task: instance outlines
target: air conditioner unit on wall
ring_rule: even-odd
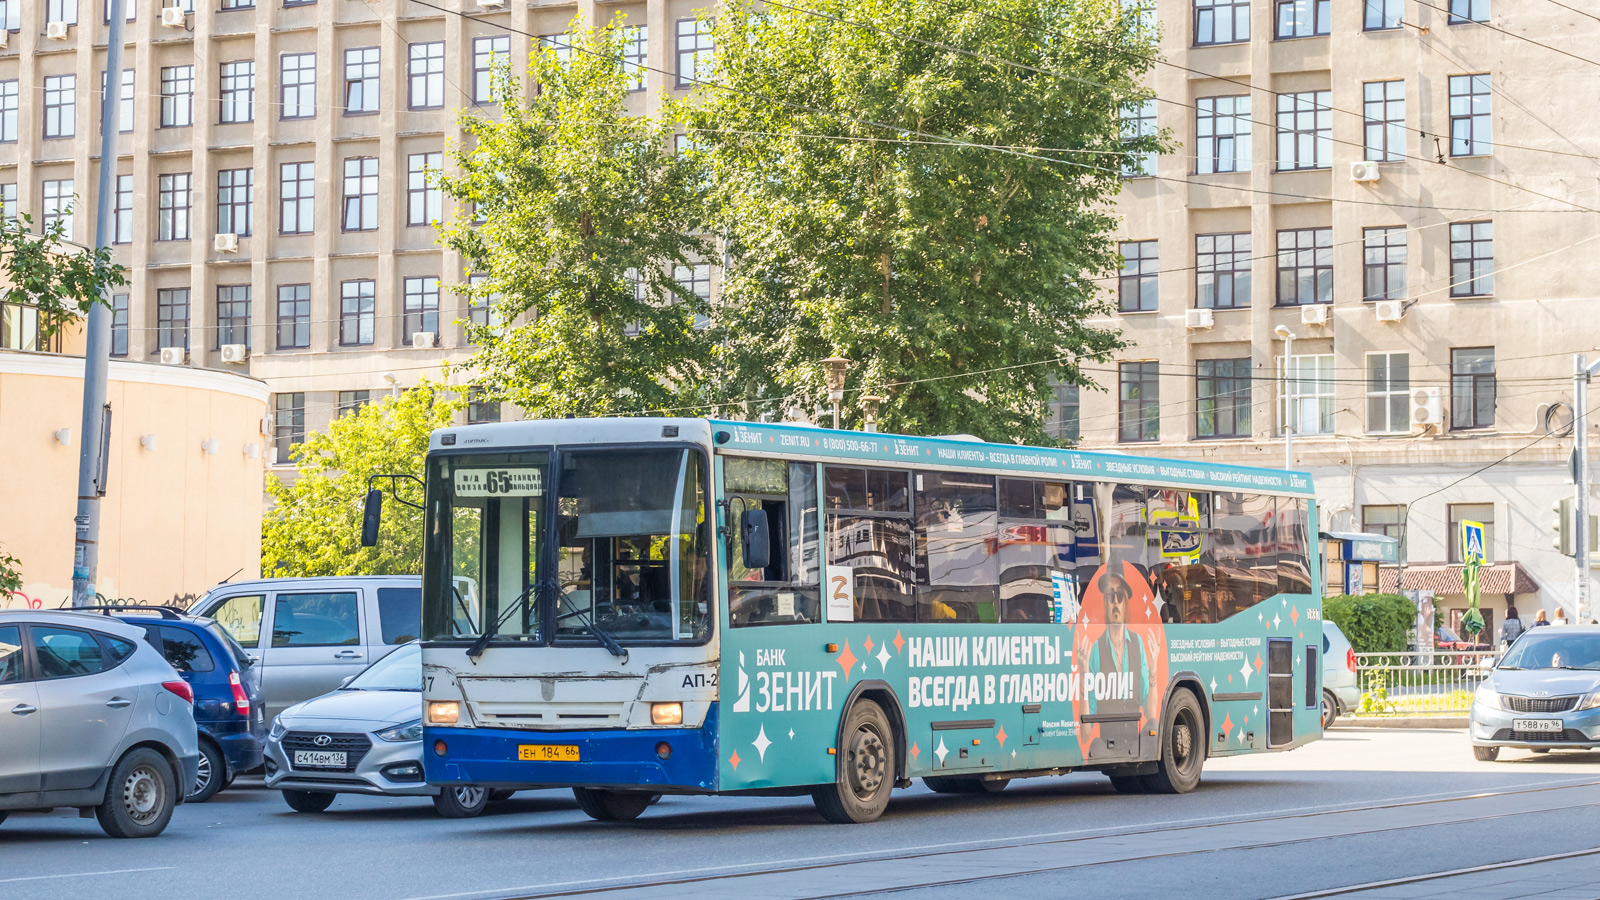
[[[414,332],[411,337],[411,346],[415,348],[422,347],[432,347],[436,345],[437,341],[437,335],[433,332],[427,332]]]
[[[161,22],[162,26],[170,28],[187,28],[187,13],[180,7],[173,6],[162,9]]]
[[[1305,306],[1301,308],[1301,322],[1305,325],[1328,325],[1330,306],[1323,304]]]
[[[479,8],[486,9],[502,9],[505,5],[505,0],[478,0],[477,4]]]
[[[1214,327],[1214,311],[1210,309],[1191,309],[1185,311],[1185,326],[1189,329],[1201,329]]]
[[[1411,422],[1412,426],[1437,425],[1443,423],[1443,393],[1440,387],[1425,387],[1413,390],[1411,404]]]
[[[169,365],[182,365],[186,360],[187,352],[184,348],[178,347],[164,347],[159,349],[159,360],[162,364]]]
[[[1374,306],[1377,321],[1384,322],[1399,322],[1403,319],[1405,308],[1403,302],[1396,300],[1379,301]]]
[[[66,40],[68,36],[68,32],[69,24],[65,22],[48,22],[46,30],[46,38],[53,40]]]
[[[1351,182],[1364,183],[1378,182],[1381,176],[1378,164],[1374,161],[1351,162],[1350,176]]]
[[[239,235],[232,233],[219,233],[214,236],[214,248],[215,252],[237,253],[239,248]]]
[[[242,364],[246,362],[248,355],[248,350],[246,344],[223,344],[220,349],[221,362],[235,364]]]

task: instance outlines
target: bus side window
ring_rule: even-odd
[[[724,457],[724,478],[730,539],[728,559],[730,617],[733,626],[815,623],[820,621],[821,596],[818,580],[815,465],[806,464]],[[743,513],[756,508],[767,513],[770,564],[758,570],[744,567],[743,535],[740,526]]]

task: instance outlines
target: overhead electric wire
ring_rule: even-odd
[[[1534,45],[1577,61],[1600,67],[1600,61],[1566,51],[1525,35],[1510,31],[1487,22],[1454,14],[1449,10],[1424,0],[1410,0],[1420,6],[1446,13],[1460,25],[1471,26],[1475,25]]]

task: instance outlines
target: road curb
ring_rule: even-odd
[[[1393,729],[1444,729],[1465,730],[1468,726],[1469,721],[1467,716],[1385,716],[1383,717],[1338,717],[1332,725],[1332,729],[1349,728],[1353,729],[1368,728]]]

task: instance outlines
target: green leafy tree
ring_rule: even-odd
[[[273,504],[263,517],[262,568],[268,575],[293,576],[368,574],[411,574],[420,573],[423,525],[422,512],[386,497],[377,547],[360,547],[362,508],[370,474],[410,474],[421,478],[430,432],[450,424],[462,401],[441,384],[426,380],[397,396],[383,398],[334,420],[326,433],[310,433],[293,455],[297,476],[290,482],[269,476],[267,488]],[[401,497],[421,504],[420,486],[403,481],[397,488]]]
[[[1141,82],[1154,51],[1153,34],[1115,0],[812,0],[796,5],[729,0],[715,13],[715,82],[697,89],[688,119],[713,185],[719,227],[732,236],[716,330],[725,399],[750,398],[749,415],[775,418],[791,407],[825,409],[825,387],[819,359],[838,355],[853,360],[846,407],[859,423],[855,397],[868,391],[887,395],[880,416],[886,429],[916,433],[970,432],[992,440],[1042,441],[1049,379],[1088,385],[1079,361],[1105,361],[1121,343],[1117,333],[1085,322],[1109,311],[1105,286],[1092,280],[1119,267],[1111,203],[1136,155],[1163,147],[1159,136],[1124,138],[1120,110],[1149,96]]]
[[[22,588],[21,561],[16,557],[0,549],[0,599],[8,600]]]
[[[14,218],[0,217],[0,280],[6,285],[0,295],[8,303],[34,306],[39,310],[39,332],[41,340],[53,337],[71,321],[87,313],[94,304],[105,302],[103,291],[128,284],[127,268],[114,262],[110,248],[91,249],[74,246],[66,242],[66,217],[59,217],[40,233],[33,233],[31,215],[23,213]]]
[[[534,54],[530,66],[539,90],[527,98],[505,71],[494,79],[504,113],[498,120],[471,113],[464,118],[470,146],[454,153],[460,172],[441,178],[443,191],[472,209],[442,230],[442,242],[465,256],[470,270],[488,277],[462,290],[480,302],[491,302],[500,323],[469,329],[480,349],[471,362],[490,394],[513,401],[532,417],[617,414],[642,408],[678,406],[706,377],[711,345],[704,324],[708,305],[676,279],[676,268],[697,262],[714,249],[708,240],[695,236],[699,190],[696,170],[673,152],[672,103],[662,118],[633,115],[627,105],[633,74],[622,69],[622,27],[616,23],[599,29],[577,29],[565,54],[547,46]]]

